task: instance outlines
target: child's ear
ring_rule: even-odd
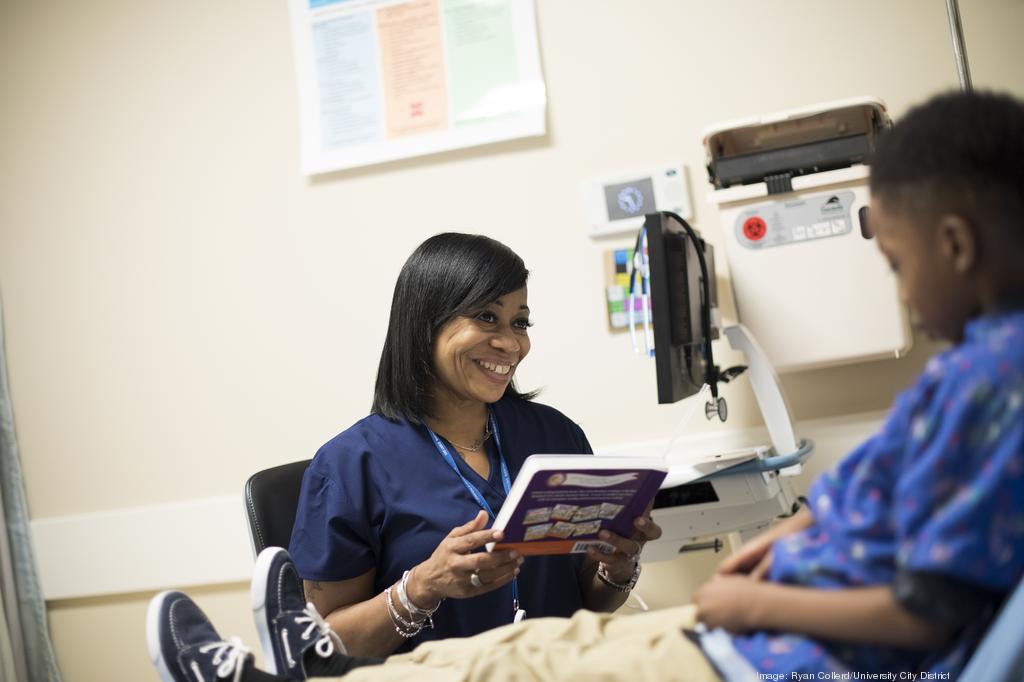
[[[975,267],[978,257],[978,239],[973,225],[962,217],[955,214],[946,214],[940,217],[937,233],[941,253],[948,259],[951,266],[956,273],[961,274],[967,273]]]

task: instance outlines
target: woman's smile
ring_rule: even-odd
[[[482,371],[485,377],[497,383],[506,383],[511,379],[511,375],[516,365],[514,362],[500,361],[472,360]]]
[[[434,367],[438,379],[435,388],[435,399],[492,403],[501,399],[512,380],[518,367],[530,351],[530,341],[528,331],[530,325],[526,286],[498,298],[473,315],[456,317],[444,325],[437,333],[434,344]]]

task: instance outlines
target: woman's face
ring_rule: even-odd
[[[528,331],[530,325],[527,301],[527,288],[523,287],[497,299],[472,315],[456,317],[440,328],[434,340],[433,361],[438,384],[435,388],[435,400],[468,401],[494,403],[502,397],[518,366],[530,350]]]

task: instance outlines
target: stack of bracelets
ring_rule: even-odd
[[[388,612],[397,633],[404,638],[409,638],[418,634],[424,628],[433,628],[432,616],[440,606],[440,602],[432,609],[422,609],[414,605],[408,597],[407,592],[407,584],[411,571],[406,569],[403,574],[401,580],[395,584],[397,595],[402,606],[413,620],[407,620],[399,613],[394,604],[391,594],[391,587],[385,588],[384,593]]]
[[[610,576],[607,571],[607,565],[602,562],[598,565],[597,576],[601,582],[615,590],[622,592],[631,592],[634,588],[639,578],[641,570],[641,566],[638,559],[636,559],[633,572],[629,579],[623,583],[615,582]]]

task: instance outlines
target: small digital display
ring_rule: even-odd
[[[609,221],[612,221],[637,217],[656,210],[654,197],[652,180],[648,177],[633,181],[608,185],[604,185],[604,190]]]

